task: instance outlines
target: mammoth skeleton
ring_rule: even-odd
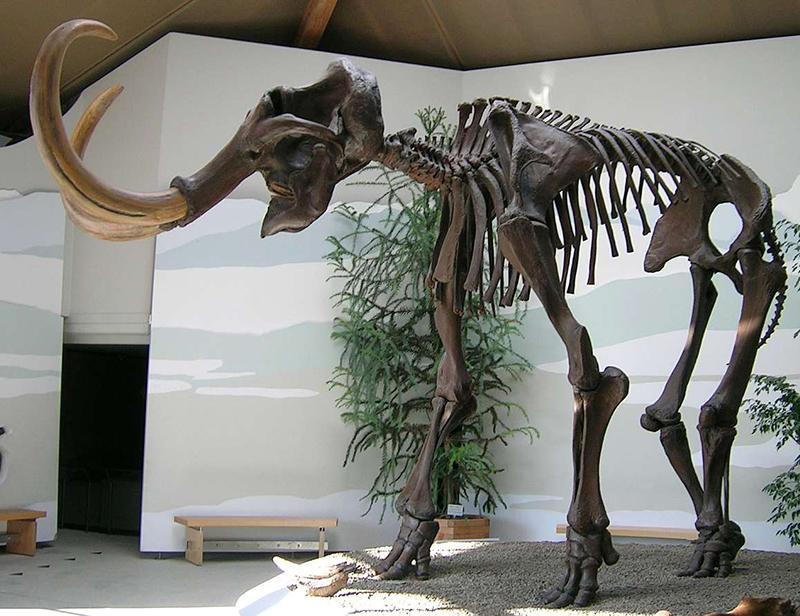
[[[628,377],[615,366],[600,371],[587,330],[574,317],[564,296],[574,288],[580,259],[588,253],[589,284],[594,282],[599,235],[603,234],[613,255],[634,249],[628,219],[635,215],[651,239],[643,264],[652,273],[677,256],[688,257],[695,295],[686,345],[660,396],[641,416],[642,427],[659,434],[666,455],[688,492],[697,515],[699,536],[684,574],[699,577],[728,575],[744,537],[723,506],[722,494],[739,409],[760,343],[774,330],[784,297],[786,273],[772,226],[770,189],[749,168],[731,156],[716,154],[696,143],[660,134],[604,126],[591,120],[506,99],[479,100],[459,107],[458,127],[452,142],[418,140],[412,130],[384,136],[379,91],[375,78],[344,60],[332,63],[321,81],[303,88],[275,88],[261,98],[228,144],[205,167],[189,177],[176,177],[167,191],[145,194],[122,191],[104,184],[83,166],[80,160],[93,129],[120,89],[107,90],[85,111],[70,140],[65,133],[59,106],[60,69],[66,48],[76,38],[87,35],[113,39],[113,30],[98,22],[79,20],[62,25],[47,37],[37,58],[31,84],[32,119],[42,156],[59,183],[67,212],[75,224],[94,236],[116,241],[142,238],[190,223],[226,197],[243,179],[260,171],[272,196],[261,230],[262,236],[304,230],[326,211],[336,183],[373,161],[402,172],[441,194],[441,225],[428,280],[436,298],[435,325],[444,346],[432,408],[430,428],[408,482],[395,503],[403,521],[396,542],[377,570],[383,579],[429,575],[430,547],[438,531],[429,480],[434,452],[476,407],[462,353],[461,328],[465,293],[479,293],[482,301],[508,305],[535,292],[566,348],[573,396],[573,493],[568,513],[565,577],[544,598],[551,606],[586,605],[595,599],[599,566],[616,562],[599,483],[600,453],[609,419],[628,392]],[[680,410],[716,296],[711,276],[718,273],[728,277],[744,300],[731,359],[715,393],[701,408],[698,427],[703,455],[702,477],[696,476]],[[728,201],[735,206],[743,228],[725,253],[709,240],[708,223],[715,206]],[[769,308],[776,299],[775,316],[761,339]],[[488,260],[492,278],[484,285],[484,260]],[[618,169],[624,178],[624,188],[617,186]]]

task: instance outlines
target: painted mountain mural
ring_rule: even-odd
[[[0,300],[0,392],[0,424],[6,432],[0,436],[0,508],[23,507],[46,510],[48,516],[38,524],[38,541],[51,540],[55,536],[57,489],[57,454],[62,340],[62,319],[61,315],[64,215],[59,196],[51,193],[35,193],[25,196],[3,190],[0,199]]]
[[[323,257],[329,248],[324,238],[346,232],[343,219],[331,211],[302,233],[259,239],[260,222],[267,206],[260,201],[228,199],[189,227],[158,236],[154,288],[142,549],[155,551],[180,550],[184,536],[171,521],[175,513],[252,512],[275,515],[335,515],[341,524],[329,538],[334,549],[390,542],[397,530],[393,518],[378,526],[375,512],[365,517],[362,498],[372,474],[369,458],[341,469],[350,430],[342,423],[327,384],[340,352],[329,338],[335,311],[329,299],[336,288]],[[612,420],[603,461],[604,497],[614,524],[692,527],[691,503],[663,455],[658,437],[638,427],[644,407],[656,399],[684,344],[691,307],[691,281],[686,263],[675,261],[656,275],[643,273],[642,261],[648,238],[638,238],[636,252],[614,259],[600,247],[595,286],[579,285],[570,301],[576,315],[589,329],[602,365],[618,365],[631,377],[631,392]],[[537,368],[512,394],[526,409],[542,437],[531,445],[522,440],[496,452],[504,472],[498,477],[510,508],[498,512],[492,528],[500,536],[553,539],[568,506],[571,471],[568,448],[571,422],[571,392],[567,384],[565,352],[537,301],[530,300],[518,348]],[[772,504],[759,490],[799,452],[776,452],[771,438],[751,434],[747,418],[741,418],[732,464],[732,516],[743,525],[751,548],[789,547],[765,521]],[[740,308],[740,298],[725,280],[716,282],[720,295],[683,412],[688,426],[694,426],[699,408],[712,392],[726,367]],[[800,309],[790,300],[774,339],[762,350],[755,371],[800,378],[800,354],[791,334],[800,327]],[[722,208],[711,223],[714,240],[723,244],[738,232],[736,217]],[[775,199],[778,212],[799,211],[800,182]],[[696,434],[689,429],[693,450],[700,452]]]

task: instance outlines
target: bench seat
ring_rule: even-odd
[[[698,532],[694,529],[659,527],[610,526],[607,529],[612,536],[632,538],[663,539],[673,539],[694,541],[698,536]],[[566,534],[566,524],[558,524],[556,530],[557,534]]]
[[[257,551],[261,550],[282,551],[300,551],[307,548],[306,542],[290,541],[244,541],[238,540],[222,541],[218,540],[205,542],[203,528],[315,528],[319,530],[318,552],[320,557],[324,556],[326,547],[325,534],[327,528],[338,526],[338,518],[314,518],[246,515],[238,516],[174,516],[175,523],[186,526],[186,560],[200,566],[203,560],[203,551]]]
[[[20,509],[10,509],[8,510],[0,510],[0,521],[7,521],[7,530],[5,534],[7,541],[6,552],[16,554],[31,556],[35,555],[37,530],[37,519],[46,517],[47,513],[43,511]]]

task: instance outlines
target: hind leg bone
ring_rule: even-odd
[[[650,431],[660,431],[660,441],[670,463],[689,494],[696,514],[699,514],[703,503],[703,491],[693,466],[685,427],[679,411],[685,397],[687,387],[696,362],[709,319],[717,297],[717,293],[711,280],[713,272],[693,263],[690,268],[693,284],[693,306],[687,341],[678,362],[668,378],[662,393],[658,400],[647,408],[641,419],[641,426]]]
[[[779,264],[762,261],[760,251],[745,247],[736,254],[742,270],[743,290],[743,303],[734,346],[728,367],[716,391],[701,409],[698,429],[700,433],[703,458],[703,504],[696,523],[700,536],[695,553],[685,573],[696,577],[727,576],[732,570],[731,563],[745,541],[738,526],[724,518],[721,501],[723,476],[728,465],[732,445],[736,432],[737,414],[752,372],[761,332],[772,300],[785,279],[785,273]]]

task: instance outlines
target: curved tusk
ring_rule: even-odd
[[[36,60],[31,79],[30,107],[32,124],[42,158],[59,185],[74,211],[91,212],[94,218],[113,218],[107,222],[120,222],[141,227],[150,228],[182,219],[187,215],[188,205],[182,194],[176,188],[154,193],[139,193],[120,190],[105,184],[84,167],[79,156],[70,144],[63,123],[59,100],[61,68],[67,47],[76,37],[91,36],[113,40],[117,38],[112,29],[100,22],[89,20],[73,20],[58,27],[50,33],[43,43]],[[86,141],[96,124],[115,96],[111,96],[91,114],[97,113],[91,129],[86,131]],[[93,121],[87,118],[87,126]]]
[[[149,237],[157,234],[160,230],[159,226],[146,226],[132,225],[128,223],[129,217],[88,205],[77,196],[62,190],[61,195],[66,212],[73,223],[90,235],[99,239],[115,241],[125,241]],[[74,129],[71,138],[71,144],[77,156],[82,159],[89,141],[97,125],[109,107],[123,90],[123,86],[114,86],[101,93],[86,109]]]
[[[77,157],[83,159],[87,145],[92,136],[97,125],[111,105],[124,90],[124,86],[118,85],[106,89],[91,102],[84,112],[73,130],[71,137],[71,145]]]

